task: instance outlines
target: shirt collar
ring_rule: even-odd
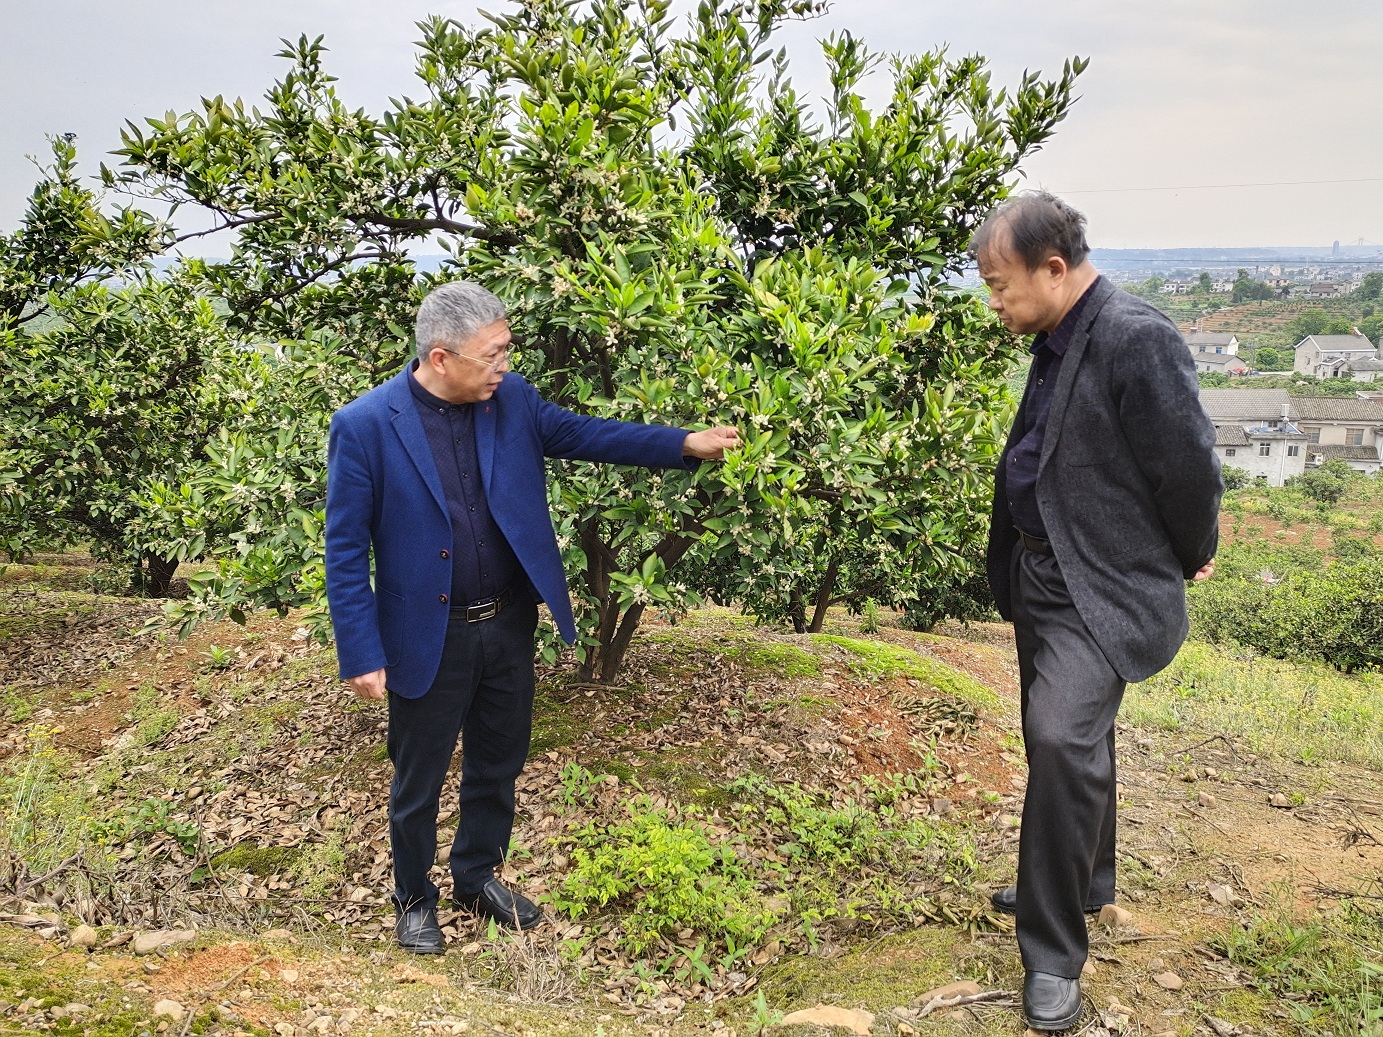
[[[430,392],[421,385],[416,376],[419,361],[415,359],[409,363],[409,372],[408,385],[415,399],[430,409],[441,411],[446,411],[453,408],[460,409],[469,406],[469,404],[452,404]]]
[[[1072,338],[1081,314],[1100,279],[1098,276],[1079,298],[1051,333],[1038,333],[1030,350],[1034,353],[1043,346],[1057,356],[1064,356]]]

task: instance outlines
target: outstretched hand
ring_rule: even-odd
[[[1193,575],[1192,582],[1200,582],[1210,578],[1213,574],[1215,566],[1213,558],[1203,566]]]
[[[730,426],[722,426],[687,434],[683,446],[683,455],[705,460],[722,460],[726,450],[738,448],[742,444],[736,428]]]

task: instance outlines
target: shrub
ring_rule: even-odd
[[[684,808],[678,818],[643,795],[627,804],[624,818],[612,821],[593,821],[576,831],[572,870],[553,897],[553,906],[577,918],[610,904],[619,904],[624,913],[620,943],[633,954],[640,954],[663,939],[687,928],[712,942],[742,944],[757,940],[776,920],[738,861],[732,846],[715,841],[693,808]]]
[[[1344,672],[1383,667],[1383,560],[1375,556],[1359,562],[1338,561],[1323,569],[1302,569],[1281,577],[1267,569],[1253,576],[1243,572],[1193,587],[1188,596],[1192,622],[1198,635],[1215,643],[1237,642],[1278,658],[1319,657]]]

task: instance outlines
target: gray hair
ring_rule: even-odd
[[[969,250],[972,257],[978,259],[994,245],[993,236],[1001,225],[1009,229],[1008,246],[1030,271],[1035,270],[1049,258],[1059,256],[1072,268],[1081,266],[1090,252],[1084,232],[1085,217],[1061,199],[1045,191],[1032,191],[1021,194],[1003,203],[990,213],[975,234]]]
[[[433,348],[464,344],[486,326],[507,319],[507,309],[502,301],[478,283],[469,281],[456,281],[438,285],[424,298],[418,310],[415,322],[415,336],[419,361],[425,361]]]

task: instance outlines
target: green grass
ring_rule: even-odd
[[[1256,751],[1306,761],[1329,759],[1383,768],[1383,674],[1343,674],[1322,663],[1280,661],[1246,652],[1236,654],[1203,642],[1189,641],[1169,667],[1148,681],[1128,688],[1123,713],[1132,725],[1174,730],[1184,727],[1241,738]]]
[[[941,694],[980,707],[994,708],[1000,705],[998,697],[988,688],[964,674],[944,664],[915,652],[886,642],[821,634],[809,635],[814,644],[839,648],[847,652],[847,665],[853,672],[872,678],[906,677],[924,682]]]
[[[1334,910],[1303,922],[1293,917],[1289,897],[1283,896],[1282,902],[1210,939],[1211,945],[1249,973],[1258,991],[1276,1000],[1301,1034],[1375,1037],[1383,1032],[1383,916],[1350,900]]]
[[[820,676],[820,664],[811,652],[792,644],[766,639],[762,631],[730,631],[698,636],[687,636],[677,632],[661,631],[646,635],[645,641],[670,654],[674,660],[668,671],[696,672],[699,659],[706,654],[715,654],[735,661],[746,669],[773,673],[790,678]]]

